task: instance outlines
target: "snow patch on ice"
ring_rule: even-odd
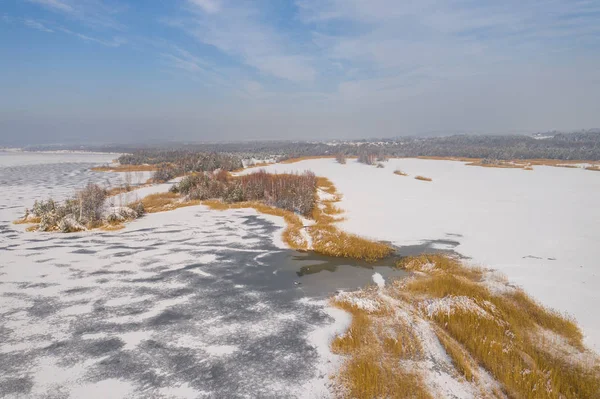
[[[379,273],[375,273],[372,275],[372,279],[375,284],[381,289],[384,288],[385,284],[385,280],[381,274]]]

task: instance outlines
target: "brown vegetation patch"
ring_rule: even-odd
[[[283,160],[279,161],[278,163],[284,164],[288,164],[295,163],[307,160],[320,159],[334,159],[337,157],[334,155],[325,155],[321,156],[308,156],[296,157]]]
[[[440,339],[461,372],[466,377],[473,374],[469,367],[470,363],[462,348],[481,364],[503,385],[511,397],[526,397],[537,390],[536,397],[591,397],[600,393],[600,377],[582,366],[568,368],[563,366],[563,361],[542,351],[528,338],[531,332],[541,327],[559,334],[576,350],[583,351],[582,334],[572,319],[541,306],[519,289],[502,295],[493,295],[482,283],[482,269],[471,270],[451,258],[430,255],[403,262],[409,268],[426,272],[428,276],[412,280],[404,288],[422,298],[469,298],[479,309],[457,306],[455,310],[434,313],[429,316],[453,341]]]
[[[352,321],[349,329],[342,335],[337,336],[331,343],[331,348],[334,353],[346,356],[346,360],[337,377],[337,382],[343,387],[339,396],[347,398],[365,399],[378,398],[420,398],[427,399],[432,398],[419,374],[402,369],[399,365],[400,360],[409,360],[419,357],[421,348],[416,337],[410,327],[397,322],[388,312],[369,312],[342,300],[333,299],[332,304],[351,313]]]
[[[39,224],[34,224],[32,225],[27,227],[26,230],[28,232],[33,232],[38,230],[39,228]]]
[[[114,187],[107,190],[106,192],[109,197],[130,192],[135,189],[131,186],[117,186],[119,187]]]
[[[400,176],[408,176],[408,174],[400,170],[395,170],[393,173]]]
[[[458,157],[453,157],[431,156],[417,156],[416,159],[433,160],[439,160],[467,162],[478,162],[482,160],[482,158],[478,158]]]
[[[314,251],[325,255],[337,257],[344,257],[364,260],[368,262],[373,262],[391,255],[393,249],[385,244],[369,240],[352,234],[346,233],[329,224],[320,224],[318,223],[308,228],[312,238]]]
[[[481,392],[483,397],[544,398],[600,398],[600,370],[598,357],[583,347],[581,332],[570,318],[541,306],[519,289],[503,290],[493,293],[486,288],[486,270],[466,267],[459,260],[441,255],[425,255],[401,260],[398,266],[417,273],[407,280],[393,282],[378,290],[370,288],[343,296],[347,303],[340,303],[339,294],[332,303],[352,314],[353,322],[349,331],[333,340],[331,348],[334,352],[348,356],[337,378],[351,397],[392,397],[386,389],[395,384],[395,379],[409,370],[428,371],[418,367],[420,359],[430,359],[436,356],[425,344],[428,330],[435,335],[450,358],[457,375],[463,376],[474,392]],[[387,301],[386,311],[369,311],[377,301]],[[410,369],[402,369],[402,359],[412,360]],[[414,324],[407,323],[407,315],[415,318]],[[394,363],[387,363],[386,359],[394,359]],[[482,366],[488,373],[480,373]],[[391,339],[395,334],[402,338]],[[543,339],[548,336],[561,338]],[[422,381],[420,376],[416,375],[417,381]],[[439,372],[431,369],[434,376]],[[419,395],[418,390],[411,397]]]
[[[592,165],[594,166],[589,166],[585,168],[585,170],[594,171],[600,171],[600,165]]]
[[[468,166],[476,166],[492,168],[511,168],[522,169],[531,165],[525,164],[517,163],[510,161],[499,161],[487,162],[484,160],[465,164]]]
[[[107,231],[116,231],[125,228],[125,225],[121,223],[117,223],[115,224],[107,224],[100,227],[100,230]]]
[[[199,205],[201,201],[183,201],[178,194],[169,192],[164,193],[159,193],[148,195],[140,200],[146,213],[153,213],[167,211],[189,206]],[[130,206],[134,206],[137,204],[133,204]]]
[[[432,180],[431,178],[422,176],[418,175],[420,176],[416,176],[415,179],[423,181],[431,182]]]
[[[41,222],[41,218],[39,217],[35,217],[29,216],[28,218],[24,218],[13,221],[13,224],[18,224],[16,225],[23,224],[38,224]]]
[[[578,165],[566,164],[555,164],[557,165],[553,165],[553,166],[565,168],[571,168],[575,169],[580,168]]]
[[[108,165],[96,167],[91,168],[92,171],[101,172],[133,172],[156,171],[159,167],[156,165],[126,165],[120,164],[118,165]]]
[[[518,159],[492,160],[480,158],[452,157],[420,156],[416,159],[439,160],[445,160],[465,162],[470,166],[474,166],[498,168],[521,168],[527,170],[533,170],[532,166],[548,166],[568,168],[580,168],[579,164],[589,163],[591,161],[581,160],[547,159],[542,158],[528,159]],[[592,166],[590,170],[600,170],[600,166]]]

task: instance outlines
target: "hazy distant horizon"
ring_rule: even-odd
[[[131,142],[161,139],[184,141],[363,138],[427,134],[431,132],[459,132],[483,134],[530,133],[553,130],[566,131],[600,126],[600,28],[597,20],[600,7],[596,2],[563,0],[547,1],[468,2],[449,0],[406,3],[393,0],[298,0],[241,2],[232,0],[182,0],[141,3],[128,0],[5,0],[0,7],[0,143]]]
[[[356,141],[393,140],[401,138],[413,138],[417,137],[428,138],[445,137],[461,135],[476,136],[533,136],[537,134],[547,134],[589,132],[600,133],[600,128],[587,128],[585,129],[557,130],[556,129],[544,131],[538,130],[530,132],[495,132],[486,134],[475,132],[460,131],[450,132],[425,132],[418,134],[411,134],[391,136],[379,136],[346,138],[342,137],[320,138],[259,138],[210,140],[192,139],[142,138],[138,137],[132,140],[89,140],[77,138],[61,141],[40,141],[20,140],[8,141],[4,140],[5,136],[0,136],[0,147],[13,148],[23,148],[41,146],[56,147],[58,148],[62,146],[71,148],[79,146],[83,147],[124,146],[134,147],[137,145],[141,146],[160,147],[179,146],[187,144],[192,145],[255,142],[315,142]]]

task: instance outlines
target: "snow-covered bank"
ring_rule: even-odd
[[[600,317],[593,306],[600,303],[600,248],[597,244],[600,240],[600,176],[594,172],[578,169],[535,166],[534,170],[486,168],[467,166],[460,162],[412,159],[392,159],[381,169],[351,161],[344,165],[337,164],[334,159],[316,159],[290,164],[277,164],[265,167],[268,172],[289,172],[310,170],[333,181],[344,197],[338,205],[345,210],[346,220],[338,224],[343,230],[378,240],[387,240],[399,246],[413,245],[435,240],[443,240],[460,253],[471,258],[473,263],[497,269],[506,274],[511,282],[521,285],[525,290],[546,305],[574,316],[583,329],[587,344],[598,351],[600,347]],[[434,179],[430,183],[414,179],[418,174]],[[398,176],[393,173],[397,168],[410,176]]]

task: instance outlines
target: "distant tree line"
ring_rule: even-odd
[[[158,165],[158,168],[153,177],[154,182],[165,182],[175,177],[187,174],[193,172],[213,171],[218,169],[229,171],[243,168],[242,158],[238,155],[234,155],[225,153],[207,152],[198,152],[179,150],[143,150],[128,154],[121,155],[118,160],[121,165],[139,165],[143,164]]]
[[[317,184],[317,177],[311,172],[305,172],[301,174],[269,174],[263,170],[250,174],[238,177],[232,177],[222,170],[212,173],[208,172],[193,174],[185,177],[178,183],[173,186],[172,191],[180,193],[190,200],[198,200],[219,199],[229,203],[248,201],[261,201],[268,205],[308,216],[312,212],[316,200],[315,195]]]
[[[228,168],[224,159],[220,159],[217,163],[223,161],[223,168],[227,170],[236,169],[243,159],[272,159],[283,160],[289,158],[340,154],[359,157],[364,154],[372,153],[377,157],[404,157],[427,156],[484,158],[493,159],[529,159],[540,158],[570,160],[576,159],[600,161],[600,129],[570,133],[551,132],[534,136],[518,135],[457,135],[442,137],[400,137],[392,139],[371,139],[348,141],[311,142],[301,141],[262,141],[192,144],[169,144],[146,147],[131,145],[95,147],[86,148],[91,150],[129,153],[119,158],[122,164],[158,164],[165,163],[178,164],[181,169],[187,169],[183,164],[203,163],[217,154],[230,157],[233,164]],[[194,166],[195,170],[211,170],[212,166]],[[36,149],[49,149],[45,147],[32,147]]]

